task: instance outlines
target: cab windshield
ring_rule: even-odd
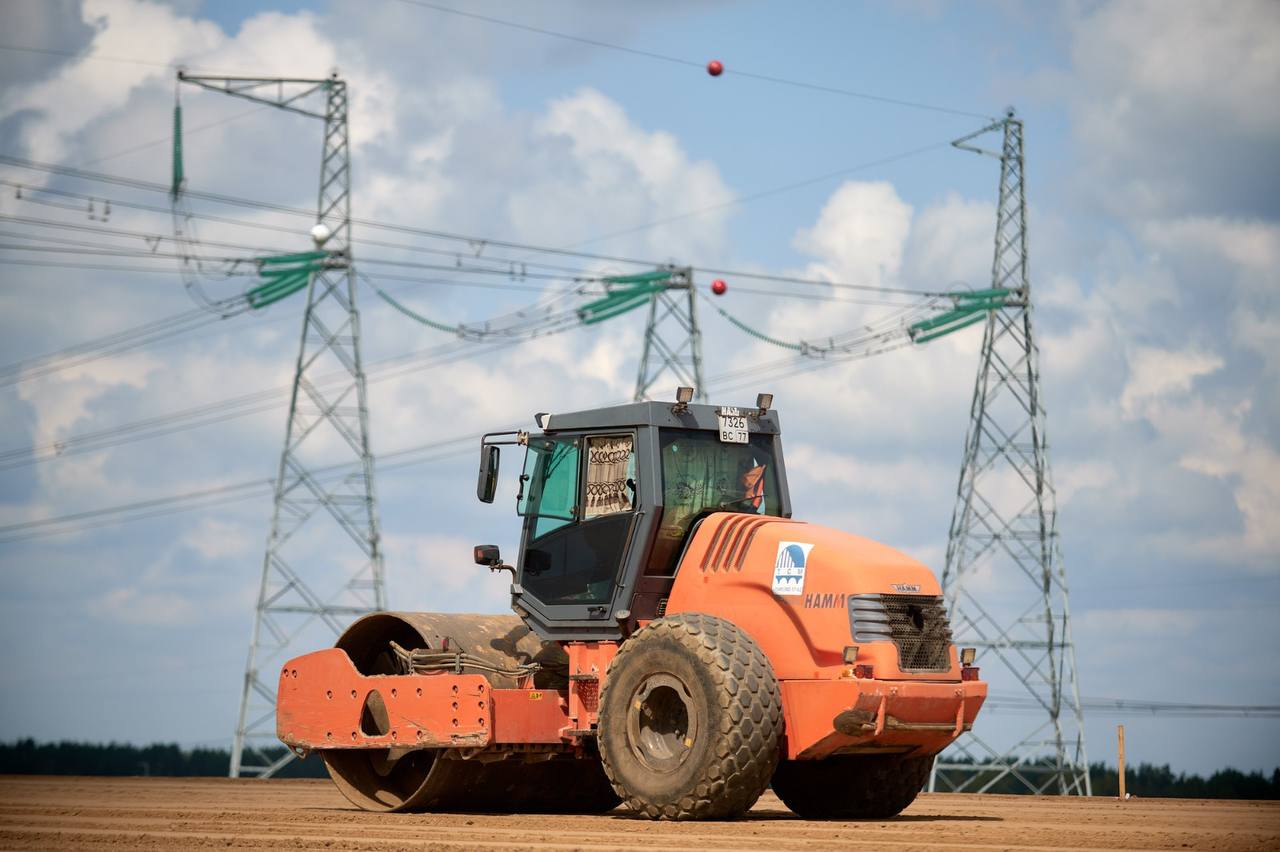
[[[663,429],[660,434],[660,445],[664,506],[658,549],[653,565],[672,570],[691,525],[699,516],[711,511],[726,511],[778,516],[781,511],[772,435],[753,433],[746,444],[721,442],[717,433],[708,431]]]

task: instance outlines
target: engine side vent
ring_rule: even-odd
[[[905,594],[864,594],[849,596],[848,603],[852,637],[857,642],[892,641],[898,649],[900,669],[905,672],[944,672],[950,669],[949,649],[952,637],[942,597]]]
[[[668,602],[668,598],[665,597],[660,599],[657,603],[655,611],[655,618],[661,618],[665,616],[665,614]]]

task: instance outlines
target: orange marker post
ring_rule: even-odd
[[[1119,800],[1122,802],[1126,800],[1125,756],[1124,726],[1122,724],[1118,726],[1118,765],[1119,787]]]

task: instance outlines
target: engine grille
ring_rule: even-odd
[[[900,669],[905,672],[946,672],[950,666],[949,652],[952,636],[941,597],[905,594],[865,594],[849,596],[848,603],[852,636],[855,642],[892,641],[898,649]]]

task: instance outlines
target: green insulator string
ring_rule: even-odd
[[[925,343],[963,329],[982,321],[992,311],[1019,303],[1010,297],[1015,295],[1012,290],[1005,288],[993,288],[979,291],[957,291],[947,295],[953,300],[953,308],[937,316],[919,321],[908,327],[908,334],[914,343]]]
[[[436,330],[461,336],[465,335],[465,328],[460,324],[451,325],[433,320],[418,313],[400,302],[375,285],[369,282],[378,297],[405,316],[421,324]]]
[[[324,267],[329,252],[316,250],[261,258],[257,260],[260,269],[259,274],[264,281],[246,292],[245,297],[250,307],[256,310],[275,303],[307,287],[315,273]]]
[[[725,319],[740,330],[757,339],[788,350],[804,352],[812,348],[806,344],[789,342],[775,338],[747,324],[718,306],[713,304],[710,306]]]
[[[651,272],[630,275],[606,277],[602,280],[606,287],[606,295],[578,309],[578,318],[583,325],[590,325],[607,320],[628,312],[646,303],[653,294],[667,288],[673,273],[669,270],[656,270]]]
[[[991,312],[1018,302],[1012,299],[1013,291],[1001,287],[977,291],[955,291],[945,296],[952,301],[950,309],[938,315],[919,320],[911,324],[874,333],[856,342],[837,344],[833,338],[821,344],[801,340],[795,342],[778,339],[745,322],[704,297],[704,301],[730,324],[752,337],[775,346],[816,358],[822,358],[834,353],[850,353],[873,340],[882,341],[898,335],[905,335],[911,343],[921,344],[955,332],[981,321]]]

